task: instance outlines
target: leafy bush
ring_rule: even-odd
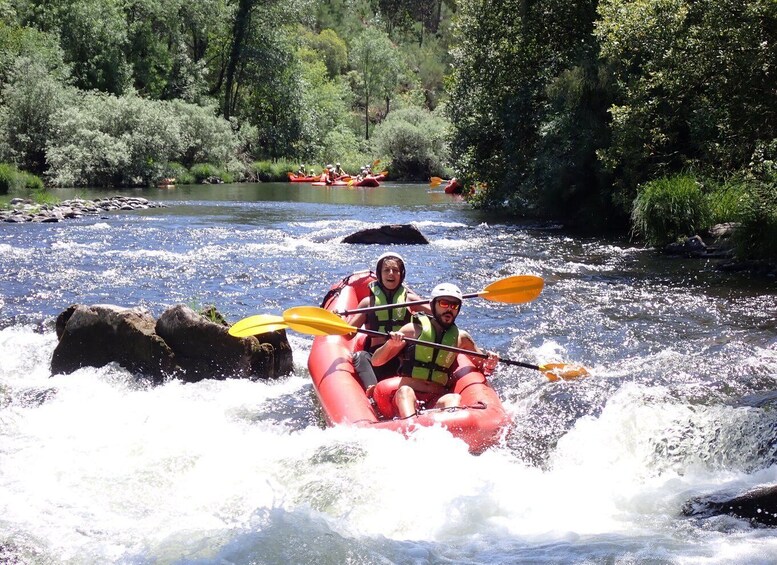
[[[426,180],[435,172],[441,171],[448,158],[448,149],[445,141],[450,122],[434,113],[418,107],[409,107],[389,113],[387,119],[375,128],[373,140],[378,154],[388,156],[392,165],[392,176],[417,180]]]
[[[177,184],[192,184],[195,182],[195,178],[184,165],[177,162],[171,162],[167,164],[164,178],[174,178]]]
[[[44,188],[42,180],[35,175],[19,170],[13,165],[0,163],[0,194],[7,194],[10,192],[17,192],[24,189],[41,190]]]
[[[736,180],[729,180],[723,183],[713,185],[712,191],[707,194],[708,205],[710,212],[710,224],[733,222],[739,217],[743,199],[743,195],[746,190],[746,183]]]
[[[201,107],[179,101],[170,102],[150,101],[133,95],[118,97],[92,92],[82,94],[75,105],[56,112],[51,118],[55,126],[48,144],[47,157],[50,167],[48,174],[53,184],[59,186],[147,186],[166,176],[170,162],[196,163],[212,162],[217,169],[234,161],[239,142],[229,122],[215,116],[213,108]],[[218,176],[229,183],[234,176],[231,168],[220,171]]]
[[[250,166],[251,176],[256,179],[265,182],[284,182],[288,180],[287,172],[296,172],[300,165],[287,160],[279,160],[277,161],[259,161],[255,162]]]
[[[71,105],[75,91],[65,85],[59,77],[53,74],[40,62],[20,56],[15,62],[9,74],[9,83],[3,87],[0,96],[6,106],[0,116],[0,138],[6,139],[0,148],[3,154],[0,158],[10,159],[26,170],[38,173],[44,172],[46,167],[46,155],[45,151],[47,140],[53,135],[55,127],[52,121],[53,115]]]
[[[5,164],[0,164],[0,194],[8,194],[8,192],[14,190],[19,187],[20,181],[17,169],[11,165]]]
[[[649,245],[661,245],[669,243],[682,236],[692,235],[709,226],[710,216],[709,205],[695,177],[689,174],[683,174],[670,177],[666,177],[648,182],[643,186],[634,202],[631,214],[633,231],[644,238]]]
[[[194,178],[195,182],[200,183],[204,180],[210,178],[217,178],[228,183],[233,181],[232,176],[217,166],[209,163],[200,163],[191,167],[190,172]]]
[[[44,184],[41,178],[31,173],[24,172],[20,172],[23,178],[24,185],[26,189],[39,190],[44,190]]]

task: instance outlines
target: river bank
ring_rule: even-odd
[[[165,207],[165,204],[154,202],[144,198],[138,197],[114,196],[95,200],[71,199],[54,204],[50,203],[39,204],[29,199],[15,198],[11,200],[7,209],[0,210],[0,221],[11,223],[46,223],[97,215],[104,212],[123,210],[129,211],[161,207]]]

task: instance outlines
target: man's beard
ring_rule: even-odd
[[[453,315],[450,322],[446,322],[443,320],[443,316],[438,316],[440,317],[435,317],[436,320],[441,327],[445,330],[449,329],[455,322],[456,317],[454,316]]]

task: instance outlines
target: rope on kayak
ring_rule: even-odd
[[[453,412],[461,410],[466,410],[470,409],[477,410],[483,410],[487,408],[487,406],[483,401],[479,401],[472,405],[463,405],[450,407],[434,408],[424,409],[426,408],[419,408],[415,413],[407,418],[411,417],[425,413],[432,412]]]

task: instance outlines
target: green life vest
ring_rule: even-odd
[[[383,332],[395,331],[410,321],[411,315],[407,307],[390,308],[369,312],[366,315],[365,326],[368,329]],[[370,306],[382,306],[390,304],[407,302],[407,289],[404,285],[400,285],[389,300],[382,287],[375,280],[369,286],[371,293],[370,302]]]
[[[456,359],[456,353],[418,344],[409,344],[406,348],[406,355],[401,368],[401,373],[421,380],[435,382],[444,386],[448,384],[450,369]],[[414,315],[414,322],[421,325],[421,333],[417,339],[455,347],[458,347],[459,331],[455,324],[443,332],[442,336],[438,337],[429,316],[422,313]]]

